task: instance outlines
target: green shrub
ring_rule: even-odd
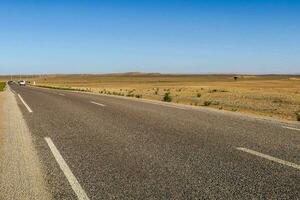
[[[197,97],[200,98],[201,97],[201,93],[197,93]]]
[[[163,98],[163,101],[167,102],[171,102],[172,101],[172,97],[170,96],[170,92],[169,92],[165,93],[165,94]]]
[[[4,82],[0,82],[0,91],[3,91],[5,87],[6,83]]]

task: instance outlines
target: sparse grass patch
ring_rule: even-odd
[[[211,89],[213,90],[209,90],[208,93],[222,92],[229,92],[227,90],[221,89]]]
[[[135,91],[132,90],[128,92],[126,96],[129,97],[134,97],[134,93],[133,92]]]

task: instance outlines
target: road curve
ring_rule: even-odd
[[[300,198],[300,172],[298,168],[300,163],[300,135],[299,126],[266,121],[224,113],[212,112],[206,110],[182,109],[167,106],[112,97],[30,87],[20,87],[16,85],[10,85],[11,89],[22,97],[23,101],[15,95],[34,140],[35,147],[42,162],[48,187],[55,199],[72,199],[80,197],[66,174],[45,138],[50,138],[65,163],[83,191],[88,199],[296,199]],[[25,104],[33,111],[29,112]]]

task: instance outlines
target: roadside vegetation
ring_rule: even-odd
[[[300,121],[300,111],[299,111],[297,112],[296,113],[297,121]]]
[[[299,121],[300,95],[300,76],[276,75],[262,76],[242,75],[238,76],[232,75],[170,75],[129,73],[127,74],[101,75],[51,75],[33,79],[41,87],[99,93],[106,95],[113,95],[130,97],[135,98],[142,98],[175,103],[184,104],[195,106],[202,106],[231,111],[236,112],[242,112],[250,114],[260,115],[289,120]]]
[[[83,89],[68,87],[60,87],[56,86],[42,85],[35,85],[35,87],[38,87],[52,89],[58,89],[63,90],[76,91],[87,92],[91,92],[91,89],[85,88],[87,89]]]
[[[4,82],[0,82],[0,92],[4,91],[4,89],[6,85],[6,83]]]

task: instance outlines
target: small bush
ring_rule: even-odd
[[[197,93],[197,97],[200,98],[201,97],[201,93]]]
[[[217,101],[204,101],[203,105],[206,106],[215,105],[219,105],[219,102]]]
[[[208,106],[212,104],[212,101],[204,101],[203,105],[206,106]]]
[[[296,117],[297,121],[300,121],[300,111],[296,112]]]
[[[217,89],[212,89],[214,90],[210,90],[207,92],[212,93],[217,92]]]
[[[142,98],[142,95],[140,94],[135,95],[136,98]]]
[[[170,96],[170,92],[169,92],[165,93],[165,94],[163,98],[163,101],[167,102],[171,102],[172,101],[172,97]]]

